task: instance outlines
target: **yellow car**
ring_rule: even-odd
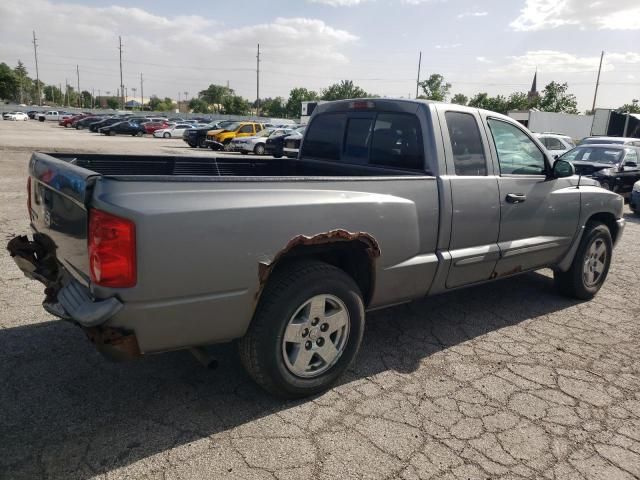
[[[213,150],[218,150],[223,149],[228,151],[230,147],[230,142],[235,138],[253,136],[262,131],[264,128],[262,124],[254,122],[235,122],[225,127],[225,130],[212,130],[207,133],[207,145]]]

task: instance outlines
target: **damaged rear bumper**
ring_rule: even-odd
[[[56,317],[72,322],[81,327],[98,350],[109,358],[117,360],[139,356],[140,352],[135,334],[126,330],[105,326],[104,323],[121,311],[124,306],[116,297],[98,300],[93,298],[89,289],[72,277],[55,257],[55,244],[48,236],[35,232],[31,241],[27,236],[14,237],[7,245],[7,249],[16,264],[26,277],[45,284],[45,298],[42,304],[45,310]]]

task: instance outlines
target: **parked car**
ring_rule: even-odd
[[[297,158],[298,156],[300,146],[303,136],[306,127],[301,127],[283,139],[283,154],[288,158]]]
[[[92,132],[98,132],[100,128],[112,125],[119,122],[124,121],[118,117],[108,117],[95,122],[91,122],[88,129]]]
[[[3,114],[3,120],[18,121],[25,121],[29,120],[29,118],[27,114],[23,112],[9,112],[11,113],[7,113]]]
[[[70,125],[78,130],[83,130],[81,129],[89,128],[92,123],[98,122],[105,119],[105,117],[99,116],[89,116],[73,121]]]
[[[290,134],[284,133],[283,134],[273,135],[268,138],[265,144],[265,154],[271,155],[276,158],[280,158],[285,155],[283,151],[284,145],[284,139]]]
[[[640,146],[640,139],[636,138],[626,137],[618,137],[596,136],[586,137],[579,142],[577,146],[581,146],[587,144],[618,144],[625,145]]]
[[[176,124],[166,128],[158,129],[153,132],[153,136],[157,138],[182,138],[185,130],[193,128],[191,124],[181,123]]]
[[[255,136],[235,138],[231,141],[229,150],[241,152],[243,155],[251,152],[257,155],[264,155],[265,151],[265,145],[268,138],[272,135],[278,135],[292,133],[293,129],[282,129],[266,128]]]
[[[640,180],[634,183],[630,197],[629,202],[630,207],[633,212],[638,215],[640,214]]]
[[[328,388],[347,370],[358,352],[365,326],[364,312],[542,268],[552,268],[559,291],[584,301],[596,295],[607,277],[614,247],[624,231],[623,199],[584,177],[580,187],[571,162],[551,159],[537,139],[513,119],[496,113],[453,104],[387,99],[356,100],[318,104],[305,133],[298,161],[290,161],[196,157],[34,153],[29,164],[28,209],[34,237],[17,236],[6,247],[25,276],[46,284],[45,310],[82,327],[99,351],[119,359],[189,347],[203,355],[198,346],[237,340],[241,361],[253,378],[269,392],[291,398],[315,394]],[[497,146],[496,136],[513,136],[509,151]]]
[[[584,144],[559,157],[574,164],[577,174],[590,176],[599,182],[602,187],[625,196],[629,195],[635,182],[640,179],[640,147],[617,144],[607,144],[603,145],[591,144]]]
[[[82,119],[87,117],[89,115],[83,114],[78,114],[80,115],[76,115],[60,119],[58,123],[59,125],[64,127],[67,128],[71,127],[74,123]]]
[[[566,135],[551,133],[536,133],[535,135],[545,147],[552,155],[561,155],[572,149],[576,146],[572,138]]]
[[[156,131],[160,129],[164,129],[168,127],[169,123],[164,121],[160,122],[155,122],[151,121],[153,122],[146,122],[142,124],[141,125],[146,133],[148,134],[152,134]]]
[[[112,124],[112,125],[103,127],[98,130],[101,134],[110,136],[114,136],[118,134],[130,135],[135,136],[142,136],[145,132],[144,128],[138,123],[134,121],[127,120]]]
[[[207,138],[207,133],[211,131],[216,131],[218,133],[225,129],[229,125],[235,123],[234,121],[227,120],[223,121],[220,121],[209,124],[205,127],[186,130],[183,136],[183,140],[192,148],[200,147],[201,148],[207,148],[208,146],[206,142]]]
[[[227,126],[221,132],[211,131],[207,132],[207,145],[213,150],[229,150],[231,141],[235,138],[240,137],[245,137],[254,136],[263,130],[262,124],[254,122],[235,122]]]
[[[69,113],[60,111],[50,110],[45,112],[38,115],[38,119],[40,122],[49,121],[59,121],[62,119],[72,116],[73,115]]]

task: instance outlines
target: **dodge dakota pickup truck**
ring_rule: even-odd
[[[43,306],[49,313],[80,326],[100,351],[116,359],[183,348],[201,353],[204,345],[235,341],[247,372],[268,392],[291,399],[326,390],[356,358],[365,325],[365,312],[546,267],[553,269],[559,292],[580,299],[591,299],[606,280],[614,246],[624,232],[623,198],[596,185],[594,180],[575,176],[571,162],[550,159],[541,143],[524,127],[504,115],[462,106],[420,101],[373,99],[331,102],[318,106],[309,122],[298,159],[286,159],[34,153],[29,165],[28,206],[33,237],[19,236],[10,241],[7,248],[22,272],[45,285]]]

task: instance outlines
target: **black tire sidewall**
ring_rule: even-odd
[[[265,152],[264,146],[260,145],[256,145],[256,146],[254,149],[254,154],[259,155],[263,155]]]
[[[346,370],[355,357],[359,348],[364,330],[364,307],[358,287],[346,274],[338,271],[329,275],[323,273],[319,275],[314,273],[301,278],[275,303],[270,304],[268,308],[260,312],[264,319],[268,324],[259,360],[277,388],[292,397],[305,396],[325,390]],[[282,351],[282,337],[289,320],[300,306],[314,296],[321,294],[331,294],[343,301],[349,313],[349,335],[344,352],[336,364],[326,372],[316,377],[308,378],[300,378],[289,372],[284,362]]]

